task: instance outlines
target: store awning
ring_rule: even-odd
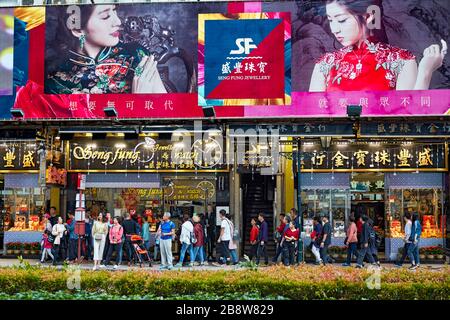
[[[160,188],[160,175],[158,174],[140,173],[142,174],[134,173],[91,173],[86,176],[86,188]]]

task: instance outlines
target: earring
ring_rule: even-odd
[[[80,49],[83,50],[86,39],[86,35],[84,34],[82,34],[79,39],[80,45]]]

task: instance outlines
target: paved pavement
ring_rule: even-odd
[[[185,271],[190,270],[207,270],[211,271],[230,270],[235,270],[242,269],[239,265],[234,266],[230,265],[224,266],[217,266],[209,264],[210,265],[190,267],[186,266],[179,268],[175,268],[172,270],[181,270]],[[159,270],[160,264],[158,263],[153,263],[151,268],[146,264],[140,269],[139,265],[129,267],[125,264],[119,266],[117,270],[125,271],[128,270],[140,270],[138,269],[149,270]],[[21,265],[18,259],[14,259],[2,258],[0,261],[0,267],[8,267]],[[439,270],[443,268],[445,264],[423,264],[420,268],[424,269]],[[93,261],[84,261],[79,265],[81,269],[92,270],[93,266]],[[382,263],[382,269],[396,268],[393,263]],[[40,264],[40,261],[37,259],[23,259],[32,265]],[[114,270],[112,265],[105,268],[98,268],[98,270]],[[340,263],[336,263],[332,265],[338,268],[345,268]],[[51,263],[44,263],[43,266],[52,266]],[[408,268],[409,264],[404,264],[403,268]],[[62,268],[62,266],[57,266],[58,269]],[[72,264],[70,265],[78,266],[78,264]],[[260,267],[264,268],[263,263]],[[313,266],[308,263],[307,265]]]

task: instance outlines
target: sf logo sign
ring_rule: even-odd
[[[236,44],[238,49],[229,51],[231,55],[234,55],[249,54],[251,50],[252,49],[256,49],[257,47],[254,43],[252,38],[237,38],[236,40]]]

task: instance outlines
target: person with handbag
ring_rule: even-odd
[[[251,227],[250,235],[250,239],[249,239],[251,246],[251,248],[249,256],[250,261],[252,261],[254,257],[256,257],[258,245],[257,239],[258,241],[259,228],[257,225],[256,218],[252,218],[251,221],[252,229]]]
[[[295,222],[290,220],[289,227],[284,234],[284,237],[282,242],[284,255],[283,253],[283,262],[285,266],[293,265],[294,263],[295,251],[295,245],[299,238],[300,233],[300,229],[295,228]]]
[[[55,265],[58,263],[59,257],[64,256],[62,243],[64,235],[67,231],[64,224],[63,223],[63,219],[60,217],[58,217],[57,224],[54,225],[52,229],[52,236],[54,236],[53,244],[53,248],[54,256],[53,265]]]
[[[113,268],[117,270],[120,260],[120,251],[122,250],[122,246],[123,228],[119,223],[118,217],[114,217],[113,221],[113,225],[110,229],[109,232],[109,237],[110,245],[108,250],[107,257],[105,263],[106,267],[108,265],[111,259],[112,255],[115,250],[116,254],[116,263]]]
[[[264,219],[264,215],[261,211],[258,216],[258,219],[260,223],[260,230],[258,238],[259,243],[257,253],[256,264],[259,264],[261,256],[263,255],[265,260],[265,264],[268,265],[269,261],[268,253],[267,253],[268,231],[268,225],[266,221]]]
[[[226,215],[226,211],[222,209],[219,213],[219,216],[221,220],[221,228],[219,237],[217,241],[218,245],[220,248],[220,252],[217,256],[217,262],[212,265],[222,265],[227,263],[227,259],[232,256],[231,255],[229,247],[232,236],[232,231],[231,226],[228,222]]]
[[[276,230],[276,238],[275,236],[276,244],[276,253],[273,259],[272,258],[272,262],[276,263],[283,250],[281,245],[282,235],[286,226],[285,221],[284,223],[285,214],[281,213],[280,216],[280,223]]]
[[[190,261],[189,266],[193,268],[194,259],[194,255],[193,246],[196,242],[194,231],[194,227],[193,223],[188,215],[184,217],[184,222],[181,227],[180,241],[182,245],[181,249],[179,262],[174,266],[177,268],[182,268],[186,252],[189,250]]]
[[[318,265],[322,264],[322,259],[320,253],[320,248],[322,229],[322,225],[320,219],[320,217],[316,216],[313,219],[313,230],[311,234],[311,251],[315,257],[315,264]]]
[[[353,255],[358,256],[357,253],[357,246],[358,242],[357,231],[357,227],[355,221],[355,217],[350,215],[349,219],[350,223],[347,230],[347,234],[344,243],[345,246],[347,246],[347,257],[346,262],[342,265],[345,266],[351,266],[351,260]]]
[[[47,229],[46,229],[43,234],[42,237],[42,246],[43,248],[41,258],[41,263],[44,263],[47,258],[47,255],[49,255],[53,261],[54,259],[54,257],[51,251],[52,247],[52,243],[47,239],[49,238],[48,233],[49,233]]]
[[[205,265],[205,258],[204,251],[203,249],[205,244],[204,239],[204,228],[200,221],[201,221],[201,219],[198,215],[194,215],[193,218],[194,226],[194,230],[196,242],[193,246],[194,247],[193,252],[194,258],[193,256],[193,261],[196,261],[197,255],[199,256],[199,265],[201,266]]]
[[[94,223],[92,230],[92,234],[94,243],[94,265],[93,270],[95,271],[102,260],[105,245],[106,237],[108,230],[108,225],[103,220],[103,214],[99,212],[97,219]],[[104,267],[104,265],[100,265],[100,267]]]
[[[230,225],[230,229],[232,233],[231,240],[230,240],[228,248],[230,252],[231,259],[231,263],[234,265],[238,264],[239,261],[237,253],[237,246],[236,242],[239,241],[239,236],[238,232],[234,227],[231,214],[226,214],[226,219],[229,225]]]

